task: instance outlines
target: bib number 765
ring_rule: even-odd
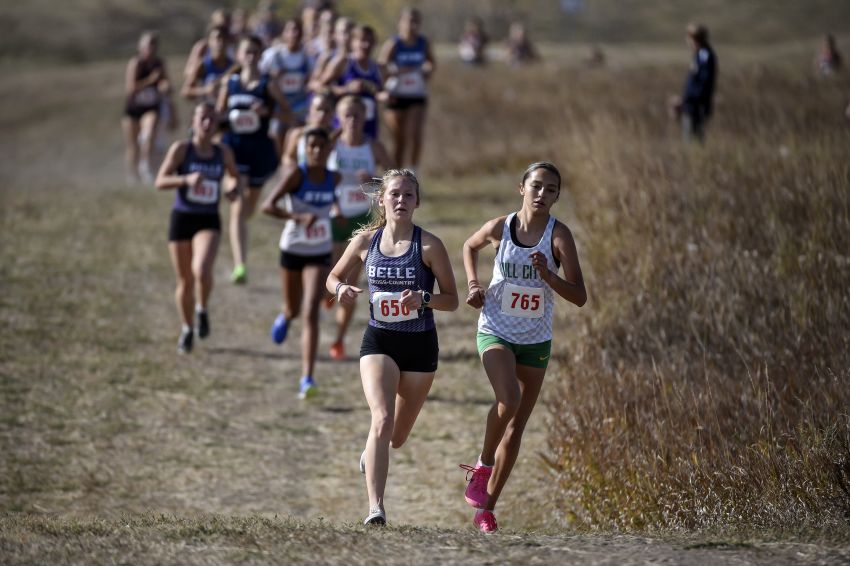
[[[522,294],[515,292],[511,293],[512,299],[511,308],[516,310],[518,302],[520,310],[528,310],[535,311],[539,309],[540,305],[539,296],[535,295]]]
[[[503,289],[502,294],[501,309],[503,313],[511,316],[525,318],[540,318],[544,316],[545,310],[545,305],[543,299],[543,287],[527,287],[506,283]]]

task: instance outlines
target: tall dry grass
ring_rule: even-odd
[[[591,299],[583,312],[561,321],[560,339],[570,343],[550,406],[552,423],[547,460],[554,479],[561,518],[571,524],[595,528],[716,527],[779,528],[836,525],[850,519],[850,143],[850,123],[842,116],[849,92],[844,81],[822,81],[806,75],[806,66],[792,63],[736,63],[732,55],[722,62],[717,109],[705,146],[685,146],[665,116],[665,95],[678,90],[684,68],[625,65],[617,70],[546,67],[482,74],[474,81],[459,68],[443,110],[465,116],[470,127],[456,129],[456,145],[439,157],[444,170],[468,171],[470,162],[484,169],[516,168],[533,160],[550,157],[566,169],[580,249]],[[453,126],[434,118],[436,129]]]

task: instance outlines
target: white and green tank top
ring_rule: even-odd
[[[511,229],[516,221],[516,213],[512,213],[505,220],[501,240],[494,263],[493,275],[478,322],[478,331],[497,336],[514,344],[534,344],[551,340],[554,303],[553,289],[540,278],[529,257],[534,251],[545,254],[550,269],[558,269],[552,250],[552,235],[556,220],[551,215],[540,240],[533,246],[528,247],[521,244],[514,238],[515,231]]]

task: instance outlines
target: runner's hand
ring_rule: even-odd
[[[485,292],[480,286],[476,285],[470,286],[468,295],[466,299],[466,303],[470,306],[474,308],[479,309],[483,307],[485,299]]]
[[[345,284],[340,287],[337,300],[340,304],[351,305],[355,303],[357,296],[363,292],[361,288],[354,286]]]
[[[401,295],[401,304],[409,308],[411,311],[420,309],[422,305],[422,294],[418,291],[413,291],[409,289],[405,289]]]
[[[225,196],[229,202],[233,202],[237,200],[241,197],[241,191],[238,185],[225,192]]]
[[[203,178],[202,172],[197,171],[192,173],[185,176],[186,184],[189,189],[193,189],[199,187]]]
[[[292,218],[299,224],[303,224],[307,228],[311,227],[317,219],[316,215],[312,213],[293,213]]]
[[[540,278],[545,281],[547,280],[549,273],[547,258],[542,252],[534,252],[528,256],[530,257],[532,263],[532,267],[536,270]]]

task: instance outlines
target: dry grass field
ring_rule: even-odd
[[[297,401],[298,340],[274,347],[266,335],[279,303],[276,249],[280,225],[264,217],[252,220],[251,283],[237,288],[226,281],[231,265],[226,238],[220,251],[211,311],[214,334],[188,357],[174,354],[177,326],[165,233],[171,196],[123,183],[119,121],[123,62],[103,61],[67,66],[4,61],[0,86],[0,223],[0,563],[372,562],[645,563],[838,563],[850,560],[850,421],[850,342],[850,124],[842,115],[850,93],[847,76],[826,82],[810,74],[812,43],[791,42],[768,46],[718,47],[722,73],[715,117],[705,147],[685,147],[666,115],[666,96],[678,92],[688,57],[681,47],[653,45],[610,46],[606,68],[584,68],[587,46],[544,46],[545,63],[525,69],[465,69],[446,54],[433,85],[419,222],[445,240],[464,291],[459,249],[465,237],[484,220],[515,208],[518,174],[532,160],[551,159],[564,169],[567,183],[555,211],[575,232],[591,298],[583,309],[564,306],[557,312],[555,355],[542,401],[529,426],[520,461],[500,503],[501,535],[480,538],[470,525],[459,464],[473,461],[492,394],[474,351],[475,313],[466,308],[439,318],[441,360],[437,380],[409,443],[392,455],[387,509],[392,526],[378,533],[358,526],[366,507],[364,482],[356,467],[369,422],[355,360],[329,361],[331,317],[324,315],[317,373],[322,395],[313,403]],[[365,318],[360,310],[346,346],[355,353]]]

